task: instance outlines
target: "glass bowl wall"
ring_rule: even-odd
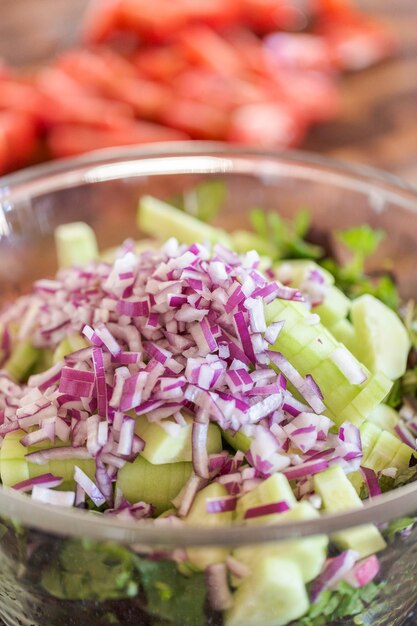
[[[381,251],[371,261],[375,269],[389,259],[405,298],[417,294],[417,191],[391,176],[363,168],[357,168],[302,153],[277,154],[226,148],[217,145],[193,143],[125,150],[115,150],[24,171],[0,181],[0,291],[2,303],[26,290],[33,280],[54,274],[56,266],[52,232],[58,224],[80,220],[88,222],[95,230],[101,248],[117,245],[126,238],[137,238],[136,209],[139,196],[147,193],[166,199],[181,193],[203,179],[223,180],[228,192],[217,223],[226,229],[248,227],[250,209],[257,206],[291,217],[303,206],[312,211],[314,236],[326,245],[333,230],[364,223],[387,232]],[[116,521],[81,511],[54,509],[29,501],[26,497],[0,488],[0,616],[7,626],[36,626],[179,625],[172,613],[152,616],[144,612],[143,593],[122,582],[109,584],[106,567],[132,571],[138,558],[150,563],[177,557],[181,549],[243,546],[331,532],[372,521],[385,527],[387,522],[417,513],[417,490],[410,485],[366,505],[363,510],[297,524],[251,528],[226,528],[214,535],[210,529],[152,528],[145,524]],[[401,626],[417,601],[417,530],[398,537],[381,556],[383,581],[378,597],[361,613],[362,624],[386,626]],[[62,581],[68,571],[79,586],[63,598]],[[221,625],[223,616],[206,608],[206,624]],[[190,614],[183,626],[205,626]],[[178,586],[184,585],[183,575],[174,568]]]

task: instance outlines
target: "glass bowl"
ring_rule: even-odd
[[[392,176],[362,167],[348,166],[317,156],[300,153],[277,153],[237,149],[209,143],[192,143],[107,151],[22,171],[0,181],[0,292],[4,302],[23,292],[34,279],[52,275],[56,268],[52,231],[60,223],[82,220],[92,225],[102,248],[119,244],[123,239],[137,236],[136,205],[142,193],[170,199],[203,179],[222,179],[228,191],[218,223],[226,229],[247,227],[250,208],[258,206],[291,218],[299,208],[307,206],[312,213],[314,233],[323,240],[332,230],[365,223],[388,232],[381,251],[372,259],[375,269],[390,258],[404,297],[416,294],[417,190]],[[366,503],[363,509],[314,520],[273,526],[226,527],[214,533],[210,527],[186,528],[167,525],[156,527],[144,522],[115,521],[95,513],[49,507],[5,488],[0,489],[0,617],[7,626],[142,626],[199,626],[224,624],[222,613],[211,610],[202,596],[204,585],[203,574],[195,574],[176,564],[185,548],[203,551],[220,547],[230,551],[237,546],[257,546],[341,530],[372,522],[387,530],[387,523],[417,514],[417,488],[411,484]],[[378,596],[362,606],[357,616],[343,623],[329,616],[327,624],[359,624],[389,626],[402,626],[417,602],[417,528],[396,535],[381,555],[382,566]],[[278,615],[269,622],[274,626],[283,623]],[[258,624],[255,616],[249,625]]]

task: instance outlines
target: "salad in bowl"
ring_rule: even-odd
[[[162,198],[140,193],[137,223],[144,240],[132,230],[117,247],[100,248],[94,230],[84,221],[63,222],[54,229],[58,272],[35,280],[24,293],[4,305],[0,315],[2,369],[0,373],[0,477],[9,511],[2,510],[1,550],[5,582],[3,594],[13,601],[0,613],[7,624],[111,624],[265,626],[344,624],[397,624],[385,608],[389,576],[414,528],[411,503],[399,511],[377,513],[398,487],[412,482],[416,474],[415,333],[413,303],[398,296],[394,272],[385,265],[377,273],[365,270],[367,257],[377,250],[386,233],[365,223],[338,230],[333,255],[314,229],[314,212],[296,210],[291,220],[257,207],[249,213],[252,228],[226,229],[209,223],[226,201],[227,185],[219,175]],[[48,514],[61,518],[63,527],[50,528]],[[94,536],[95,523],[107,536]],[[43,510],[42,522],[29,520]]]

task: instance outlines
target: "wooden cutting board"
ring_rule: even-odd
[[[301,148],[316,151],[343,159],[380,167],[396,173],[417,185],[417,0],[360,0],[362,8],[376,14],[387,23],[399,40],[399,49],[395,58],[368,70],[345,77],[341,80],[342,98],[342,109],[337,120],[313,129]],[[0,55],[18,65],[36,64],[54,55],[77,40],[80,22],[87,0],[0,0]]]

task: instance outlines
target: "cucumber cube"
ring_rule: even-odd
[[[243,433],[239,431],[235,433],[231,430],[222,431],[222,437],[232,448],[236,450],[240,450],[246,453],[249,449],[251,444],[252,439]]]
[[[139,455],[133,463],[127,463],[118,471],[117,485],[121,490],[125,498],[132,503],[143,501],[152,504],[155,508],[156,516],[172,507],[171,501],[180,491],[187,481],[192,471],[192,464],[183,462],[157,465],[153,465]]]
[[[278,298],[265,306],[265,318],[268,324],[269,324],[275,321],[286,320],[286,324],[285,325],[287,329],[292,327],[297,321],[300,321],[308,315],[308,311],[304,304],[299,302],[282,300]]]
[[[58,226],[55,230],[55,242],[57,253],[59,267],[84,266],[98,258],[98,248],[95,234],[92,228],[87,224],[83,222],[76,222]]]
[[[391,466],[397,468],[400,472],[408,468],[410,463],[411,457],[413,453],[412,449],[406,444],[401,442],[400,447],[391,462]]]
[[[226,488],[222,485],[218,483],[212,483],[197,493],[188,515],[184,519],[185,524],[192,526],[201,526],[212,527],[214,538],[216,529],[232,523],[233,512],[211,513],[207,513],[207,500],[212,498],[217,499],[227,497],[228,495]],[[187,554],[188,558],[192,565],[204,571],[209,565],[225,561],[229,553],[228,548],[187,548]]]
[[[251,574],[245,578],[235,593],[233,605],[227,612],[225,616],[225,626],[284,626],[293,620],[300,618],[309,609],[309,601],[305,586],[300,569],[293,561],[282,558],[269,557],[261,558],[254,564]]]
[[[397,314],[376,298],[367,293],[353,301],[351,312],[352,321],[357,335],[356,352],[359,359],[374,373],[381,372],[393,381],[399,378],[405,373],[410,344],[410,339],[407,331]]]
[[[290,508],[294,507],[297,502],[289,482],[283,473],[275,473],[252,490],[239,498],[235,514],[236,520],[241,522],[245,519],[245,514],[249,509],[269,504],[285,501]],[[245,523],[254,523],[256,524],[268,522],[268,523],[279,522],[283,513],[275,513],[248,519]]]
[[[361,508],[363,504],[353,485],[345,474],[340,466],[334,466],[316,475],[313,477],[315,490],[322,498],[324,509],[330,512],[335,513],[353,509]],[[343,531],[333,534],[332,539],[340,549],[352,549],[358,552],[361,559],[383,549],[386,545],[384,540],[375,525],[368,524]]]
[[[372,450],[381,433],[381,429],[373,423],[366,420],[360,427],[360,433],[362,445],[363,456],[362,460],[362,464],[364,464]]]
[[[175,237],[179,242],[188,244],[209,242],[212,243],[221,243],[232,248],[231,237],[221,229],[211,226],[155,197],[149,196],[142,196],[140,200],[137,218],[138,225],[140,229],[144,234],[149,235],[161,240],[165,240],[171,237]]]
[[[356,333],[354,328],[351,322],[347,319],[340,319],[328,327],[330,332],[334,336],[336,340],[342,343],[346,348],[352,352],[356,351],[355,350],[356,340]]]
[[[301,571],[304,582],[309,582],[315,578],[320,572],[323,566],[327,556],[328,537],[325,535],[317,535],[312,537],[302,538],[292,541],[275,542],[264,545],[260,545],[236,548],[234,556],[240,561],[252,568],[258,559],[270,556],[288,559],[297,564]],[[321,516],[318,511],[307,501],[302,501],[296,504],[294,508],[281,514],[279,521],[281,523],[287,523],[293,521],[300,521],[312,519],[316,519]]]
[[[323,303],[314,308],[312,311],[320,316],[321,322],[324,326],[329,327],[342,320],[348,315],[351,305],[351,301],[337,288],[333,286],[330,286],[325,296]]]
[[[367,458],[362,464],[367,467],[373,469],[376,473],[388,467],[392,467],[392,461],[401,446],[401,441],[396,437],[387,431],[382,431]]]
[[[193,418],[188,415],[183,415],[187,425],[182,426],[178,424],[172,419],[165,420],[165,423],[169,423],[169,430],[165,428],[156,422],[149,422],[145,416],[140,416],[136,418],[135,433],[145,441],[145,447],[141,454],[146,460],[155,465],[180,462],[188,462],[192,461],[192,444],[191,446]],[[209,424],[207,440],[207,450],[208,454],[221,452],[222,448],[221,434],[219,428],[213,423]]]
[[[16,344],[9,358],[3,367],[12,378],[19,382],[23,382],[27,377],[41,355],[42,351],[34,347],[30,342],[26,340]]]
[[[385,404],[379,404],[369,415],[367,419],[381,428],[382,430],[387,430],[396,436],[395,427],[399,421],[399,415],[397,411]]]

